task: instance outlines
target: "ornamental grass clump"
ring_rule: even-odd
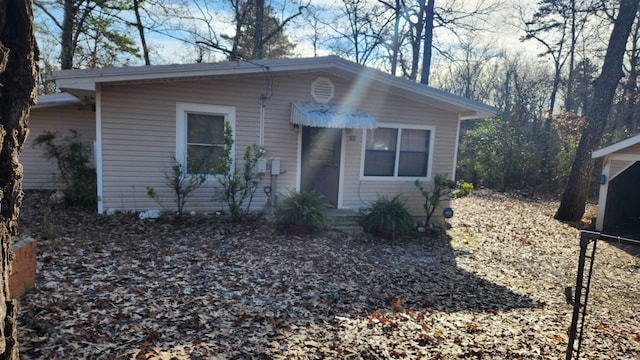
[[[378,195],[378,199],[365,209],[361,220],[361,224],[366,232],[375,234],[394,239],[398,235],[408,234],[414,228],[414,221],[406,206],[405,201],[400,198],[402,194],[396,194],[393,198],[389,198],[383,195]]]
[[[324,200],[324,195],[311,191],[303,191],[290,190],[276,208],[275,215],[275,222],[278,227],[289,230],[292,226],[304,229],[303,232],[311,232],[325,229],[328,225],[330,221],[330,217],[324,212],[330,205]]]

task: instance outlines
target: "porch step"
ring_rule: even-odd
[[[330,228],[336,230],[341,231],[347,233],[359,233],[363,231],[362,227],[360,225],[360,214],[355,211],[347,209],[331,209],[326,211],[327,215],[331,216],[331,221],[329,225]]]

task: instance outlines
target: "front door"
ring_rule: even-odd
[[[313,190],[325,196],[325,200],[334,206],[337,206],[340,168],[340,160],[342,136],[342,129],[307,127],[302,127],[301,181],[301,189],[308,191]]]

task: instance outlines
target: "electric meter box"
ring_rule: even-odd
[[[259,159],[256,166],[256,170],[258,174],[262,174],[266,173],[267,169],[267,161],[264,159]]]
[[[280,159],[278,158],[273,158],[275,159],[271,159],[271,175],[279,175],[280,173]]]

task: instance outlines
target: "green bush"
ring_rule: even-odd
[[[220,164],[214,169],[209,170],[212,174],[217,176],[217,179],[222,188],[222,192],[224,199],[228,206],[231,216],[232,221],[236,222],[241,220],[243,213],[247,212],[250,208],[253,198],[261,179],[254,169],[258,161],[262,156],[264,152],[264,148],[255,144],[251,144],[246,147],[245,153],[243,158],[244,162],[243,172],[241,174],[235,166],[234,160],[231,154],[234,142],[231,125],[229,121],[225,121],[224,128],[223,149],[223,153],[220,159]]]
[[[378,199],[365,209],[361,220],[361,224],[366,232],[377,234],[384,232],[389,232],[392,237],[408,233],[414,228],[414,222],[413,218],[409,212],[404,201],[400,199],[401,193],[391,198],[382,195],[378,195]]]
[[[489,118],[478,122],[462,136],[458,160],[458,176],[467,179],[471,179],[473,183],[482,185],[488,188],[497,189],[504,191],[526,188],[534,179],[534,174],[538,173],[537,164],[541,155],[535,143],[523,134],[523,127],[507,119],[501,118]]]
[[[46,151],[46,155],[48,159],[55,158],[61,179],[65,186],[64,192],[65,196],[65,201],[68,205],[77,206],[82,206],[91,210],[95,210],[97,205],[97,181],[96,170],[91,164],[90,160],[92,152],[91,146],[86,144],[81,141],[79,133],[74,130],[69,130],[71,135],[60,139],[58,134],[49,132],[39,135],[34,142],[34,146],[44,147]]]
[[[474,187],[473,184],[466,182],[463,180],[458,180],[456,183],[455,188],[452,193],[452,197],[457,199],[458,198],[467,197],[465,196],[471,195],[470,194]]]
[[[171,159],[173,163],[171,167],[171,172],[166,173],[165,177],[167,181],[166,185],[173,190],[175,196],[174,200],[177,208],[177,213],[178,217],[182,217],[187,199],[191,193],[201,186],[206,181],[206,174],[188,174],[186,165],[181,163],[176,160],[175,156],[171,155]],[[161,200],[159,195],[153,187],[147,186],[146,188],[148,196],[153,199],[166,211],[167,209]]]
[[[426,212],[425,224],[429,225],[433,214],[442,201],[450,197],[452,191],[456,185],[453,180],[448,179],[446,174],[435,174],[432,185],[429,190],[425,189],[419,179],[416,179],[414,184],[419,190],[425,199],[425,202],[423,206]]]
[[[275,215],[275,221],[276,225],[283,228],[291,225],[295,225],[309,228],[311,230],[321,230],[327,227],[330,217],[323,211],[329,208],[329,204],[324,199],[324,195],[316,193],[315,191],[302,191],[290,190],[276,208]]]

